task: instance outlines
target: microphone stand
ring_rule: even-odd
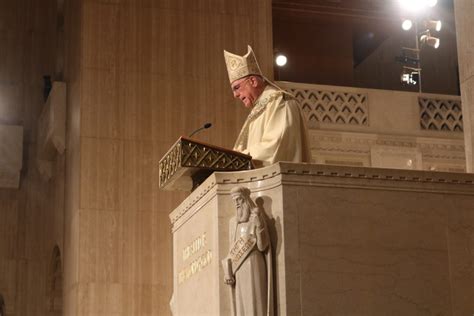
[[[189,136],[190,139],[194,134],[195,134],[201,131],[202,130],[207,129],[213,126],[212,125],[211,123],[207,123],[205,124],[201,127],[192,132]]]

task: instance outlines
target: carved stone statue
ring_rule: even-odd
[[[246,315],[273,315],[273,300],[271,246],[269,233],[264,214],[255,204],[250,197],[250,190],[243,187],[236,187],[230,191],[236,207],[236,216],[231,219],[229,224],[230,246],[228,256],[223,260],[224,274],[224,282],[230,286],[233,315],[239,316]]]

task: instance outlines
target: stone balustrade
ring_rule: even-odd
[[[382,167],[408,169],[465,172],[465,162],[461,101],[459,96],[407,92],[386,90],[366,89],[347,87],[279,82],[280,86],[294,95],[300,102],[302,110],[307,118],[313,161],[328,164]]]

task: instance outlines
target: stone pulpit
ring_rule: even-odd
[[[236,286],[224,282],[226,272],[223,263],[229,256],[234,232],[229,228],[240,204],[232,194],[236,187],[248,190],[253,206],[266,226],[271,246],[265,248],[269,255],[266,268],[272,271],[264,282],[269,281],[274,315],[473,315],[474,309],[474,176],[470,174],[431,172],[286,163],[281,162],[262,169],[231,172],[215,172],[196,189],[170,214],[173,237],[173,275],[174,291],[170,304],[174,315],[231,315],[235,307]],[[264,227],[262,223],[258,222],[256,227]]]

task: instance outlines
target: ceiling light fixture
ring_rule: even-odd
[[[436,49],[439,47],[440,43],[440,42],[439,38],[433,37],[428,34],[428,35],[425,34],[420,37],[420,43],[428,45]]]
[[[413,22],[411,20],[407,19],[405,19],[402,23],[402,29],[406,31],[407,31],[411,29],[413,25]]]
[[[425,22],[425,27],[431,30],[434,30],[438,32],[441,30],[442,26],[442,22],[439,20],[430,20]]]
[[[287,61],[287,57],[285,55],[281,54],[280,53],[277,57],[276,55],[275,61],[277,65],[277,66],[282,67],[286,65]]]
[[[417,12],[422,10],[425,6],[426,5],[425,0],[399,0],[399,2],[402,8],[405,10],[412,12]]]

